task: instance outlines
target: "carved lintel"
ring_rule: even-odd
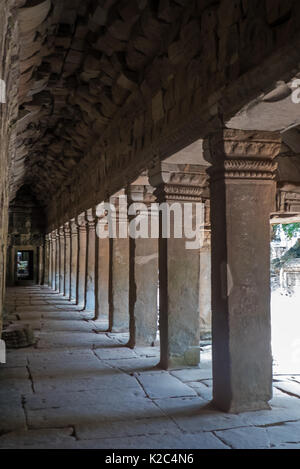
[[[287,191],[278,189],[277,191],[276,200],[276,209],[278,213],[300,213],[300,194],[299,192]]]
[[[128,201],[129,204],[137,202],[138,203],[142,203],[146,205],[150,205],[150,204],[155,202],[156,200],[154,194],[154,188],[150,185],[137,185],[133,184],[128,187],[127,191]]]

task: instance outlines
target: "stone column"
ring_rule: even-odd
[[[53,265],[53,246],[52,237],[52,233],[49,233],[49,271],[48,285],[51,289],[52,285]]]
[[[198,365],[200,356],[199,283],[199,273],[200,269],[199,252],[200,244],[199,240],[194,242],[188,238],[187,227],[195,223],[196,208],[198,209],[201,222],[201,195],[207,179],[204,167],[199,165],[159,162],[149,172],[150,183],[156,188],[154,193],[158,203],[164,204],[164,213],[160,212],[159,265],[160,340],[161,352],[161,366],[165,369],[180,366],[189,366]],[[172,211],[174,216],[170,218],[170,233],[168,237],[164,227],[168,217],[168,211]],[[189,207],[194,211],[189,214]]]
[[[44,275],[43,284],[45,285],[49,285],[50,271],[50,235],[48,234],[47,233],[45,237],[44,250]]]
[[[281,140],[278,134],[269,132],[245,131],[227,129],[214,134],[205,142],[206,158],[213,166],[209,169],[211,194],[212,272],[212,322],[213,344],[213,399],[216,407],[229,412],[238,412],[268,408],[268,402],[272,396],[272,365],[270,309],[270,215],[275,203],[275,176],[276,164],[272,161],[280,151]]]
[[[200,339],[211,338],[211,238],[210,215],[210,203],[209,199],[205,201],[205,221],[203,234],[203,238],[200,249],[200,263],[199,296],[200,324]]]
[[[59,288],[60,270],[60,253],[59,230],[55,230],[55,291],[59,292]]]
[[[86,283],[86,273],[87,251],[87,224],[84,212],[77,217],[78,233],[78,258],[77,281],[77,294],[76,303],[84,309],[85,305]]]
[[[52,265],[51,272],[51,287],[54,291],[56,289],[55,285],[56,277],[56,253],[57,249],[56,240],[56,234],[55,229],[51,234],[51,244],[52,248],[51,265]]]
[[[43,284],[44,272],[44,249],[43,245],[42,245],[38,247],[39,257],[39,261],[38,270],[39,268],[38,277],[38,284],[41,285]]]
[[[59,241],[59,286],[58,284],[59,293],[64,293],[64,288],[65,268],[65,241],[64,226],[60,227],[58,231]]]
[[[109,314],[109,290],[110,256],[110,243],[108,233],[108,227],[105,215],[105,211],[101,204],[98,204],[96,211],[97,218],[96,235],[96,250],[95,254],[96,258],[95,273],[95,319],[103,318],[107,319]]]
[[[78,242],[78,227],[75,219],[70,220],[71,240],[71,264],[70,287],[70,300],[76,303],[77,299],[77,287],[78,265],[78,251],[79,247]]]
[[[113,219],[117,227],[116,237],[110,238],[110,281],[109,304],[109,330],[115,332],[128,331],[129,327],[129,240],[127,232],[128,221],[127,216],[127,198],[124,189],[109,200],[115,207],[116,211]]]
[[[130,204],[129,215],[131,230],[130,244],[129,295],[130,334],[129,347],[154,345],[157,333],[157,322],[158,318],[157,303],[158,277],[158,237],[151,238],[151,225],[150,206],[155,200],[153,193],[154,189],[149,184],[147,176],[141,176],[136,182],[129,187],[127,191],[128,197],[128,203]],[[146,231],[141,234],[141,230]]]
[[[96,251],[96,226],[95,209],[90,209],[86,211],[87,231],[87,256],[86,279],[86,293],[85,310],[91,311],[95,312],[95,273]]]
[[[71,295],[70,289],[71,283],[71,234],[70,223],[68,222],[64,224],[65,247],[65,259],[64,280],[64,292],[63,290],[64,296],[68,299],[70,299]]]

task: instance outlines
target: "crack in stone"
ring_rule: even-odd
[[[288,420],[276,422],[270,423],[268,424],[254,425],[254,427],[261,428],[266,428],[270,427],[283,426],[288,423],[293,423],[300,422],[300,420],[298,419],[295,420],[293,419],[289,420]]]
[[[219,431],[217,430],[210,432],[211,433],[222,443],[230,449],[235,449],[234,446],[233,446],[228,443],[218,435],[217,436],[216,431]]]
[[[26,407],[26,399],[24,395],[21,395],[21,403],[25,418],[25,425],[27,430],[29,427],[29,421],[27,412]]]

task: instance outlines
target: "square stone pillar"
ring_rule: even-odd
[[[211,320],[211,237],[210,214],[210,201],[208,198],[205,202],[205,220],[202,243],[200,249],[200,268],[199,291],[200,328],[200,338],[204,339],[210,337],[211,337],[211,331],[212,327]]]
[[[64,292],[63,290],[64,295],[67,299],[71,299],[71,290],[70,292],[71,284],[71,234],[70,223],[68,222],[64,224],[65,249],[65,255],[64,276]]]
[[[60,242],[59,229],[55,230],[55,260],[54,258],[55,264],[55,283],[54,287],[55,291],[59,291],[60,271]]]
[[[110,244],[110,255],[109,310],[109,331],[116,332],[128,331],[129,327],[129,239],[127,231],[128,224],[127,209],[127,199],[124,189],[112,197],[109,202],[115,206],[115,212],[112,216],[116,229],[115,236],[109,238]]]
[[[212,323],[213,345],[213,400],[216,406],[224,411],[238,412],[268,408],[268,402],[272,396],[272,366],[270,304],[270,215],[275,203],[275,176],[276,164],[272,161],[280,151],[281,143],[280,137],[277,133],[225,129],[211,136],[205,143],[205,158],[213,164],[208,171],[210,176],[211,204],[212,282]]]
[[[56,234],[55,229],[51,234],[51,244],[52,250],[51,248],[52,253],[51,258],[51,287],[54,291],[56,288],[56,265],[57,267],[56,260],[57,243],[56,240]]]
[[[153,346],[155,342],[157,333],[158,309],[157,301],[158,287],[158,237],[151,237],[151,203],[155,203],[155,198],[153,194],[154,189],[149,184],[147,176],[140,177],[136,184],[130,185],[127,190],[129,207],[130,236],[129,302],[129,310],[130,322],[129,326],[130,334],[129,347],[142,346]],[[157,213],[155,222],[158,222]]]
[[[71,246],[71,262],[70,285],[70,300],[76,303],[77,299],[77,287],[78,267],[78,255],[79,247],[78,240],[79,242],[78,227],[76,222],[73,218],[70,222]]]
[[[60,227],[58,231],[59,241],[59,285],[58,290],[59,288],[59,293],[63,293],[64,295],[64,289],[65,269],[65,241],[64,226]]]
[[[87,253],[87,223],[84,212],[77,217],[78,235],[78,258],[77,281],[77,294],[76,303],[84,309],[85,308],[86,288],[86,275]]]
[[[38,247],[38,256],[39,261],[38,266],[39,271],[38,272],[38,284],[41,285],[43,284],[44,272],[44,246],[42,245]]]
[[[44,271],[43,284],[45,285],[49,285],[50,271],[50,235],[48,234],[45,235],[44,250]]]
[[[108,319],[109,313],[109,288],[110,266],[110,243],[108,233],[108,227],[105,215],[105,209],[102,204],[98,204],[96,211],[97,220],[96,231],[96,250],[95,255],[96,259],[95,272],[95,319],[103,318],[104,319]]]
[[[199,256],[200,240],[190,243],[192,240],[188,238],[186,231],[188,227],[195,225],[196,208],[200,213],[200,219],[201,223],[202,203],[201,195],[207,180],[205,168],[199,165],[158,162],[154,168],[149,169],[149,178],[151,185],[156,188],[154,193],[161,208],[159,218],[160,229],[159,238],[159,293],[161,364],[164,369],[180,366],[191,366],[198,365],[200,358],[199,282],[200,262]],[[166,225],[169,218],[170,222],[170,234],[166,234]],[[168,211],[173,212],[173,216],[168,217]],[[189,208],[193,209],[189,213]]]
[[[86,211],[87,231],[87,255],[86,278],[86,291],[85,310],[95,312],[95,279],[96,257],[96,226],[95,209],[90,209]]]

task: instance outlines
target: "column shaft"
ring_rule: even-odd
[[[78,251],[79,247],[78,240],[79,242],[78,228],[76,223],[74,219],[70,221],[71,233],[71,263],[70,286],[70,297],[71,301],[76,302],[77,298],[77,286],[78,266]]]
[[[153,194],[153,188],[148,185],[133,184],[128,189],[128,194],[131,213],[135,212],[135,215],[131,217],[130,222],[132,228],[130,233],[135,235],[130,238],[129,305],[130,325],[130,334],[129,347],[154,345],[156,339],[157,331],[158,312],[157,308],[158,270],[158,238],[151,238],[151,227],[150,204],[155,201]],[[145,233],[139,233],[141,226],[145,226]]]
[[[64,229],[62,226],[59,230],[59,292],[64,294],[64,290],[65,272],[65,238]]]
[[[109,312],[109,284],[110,262],[110,244],[107,231],[107,236],[105,237],[96,236],[96,249],[95,254],[96,258],[95,275],[95,319],[104,318],[108,318]],[[102,214],[102,216],[98,219],[96,230],[100,229],[99,233],[105,232],[108,228]]]
[[[43,284],[45,285],[49,285],[50,265],[50,241],[48,233],[45,237],[44,250],[44,273]]]
[[[95,312],[95,279],[96,257],[96,235],[95,214],[95,210],[90,209],[86,212],[87,222],[87,252],[86,283],[86,295],[85,308],[86,310]]]
[[[64,225],[65,247],[65,255],[64,284],[64,292],[63,290],[64,296],[68,299],[72,298],[71,297],[71,290],[70,292],[71,286],[71,236],[70,223],[68,222]]]
[[[58,230],[55,230],[55,288],[53,288],[57,291],[59,291],[60,270],[60,249],[59,234]]]
[[[114,332],[123,331],[127,331],[129,327],[129,240],[128,235],[125,239],[121,237],[119,232],[116,237],[110,239],[110,279],[109,310],[109,330]],[[127,199],[123,192],[118,198],[111,199],[116,205],[116,223],[121,233],[125,231],[124,228],[127,227]]]
[[[85,214],[83,214],[78,217],[77,223],[78,221],[78,233],[79,237],[78,242],[78,258],[77,281],[77,304],[85,308],[86,285],[86,281],[87,247],[87,229],[85,217]]]
[[[215,405],[224,411],[235,412],[268,408],[268,403],[272,395],[272,365],[270,309],[270,213],[275,202],[275,185],[274,178],[276,166],[271,160],[279,153],[281,144],[278,134],[262,132],[225,130],[211,136],[207,144],[208,158],[213,164],[209,171],[211,178],[212,286],[213,377],[213,397]]]
[[[201,196],[207,180],[205,169],[199,165],[180,165],[161,162],[149,172],[150,183],[156,188],[155,193],[158,203],[163,204],[160,213],[159,264],[159,293],[161,365],[165,369],[173,367],[198,365],[200,356],[199,281],[200,264],[199,253],[200,245],[195,233],[195,238],[191,246],[185,230],[186,217],[188,217],[188,223],[191,227],[195,226],[195,217],[201,201]],[[169,221],[170,230],[169,234],[165,231]],[[189,204],[190,212],[186,209],[185,204]]]

